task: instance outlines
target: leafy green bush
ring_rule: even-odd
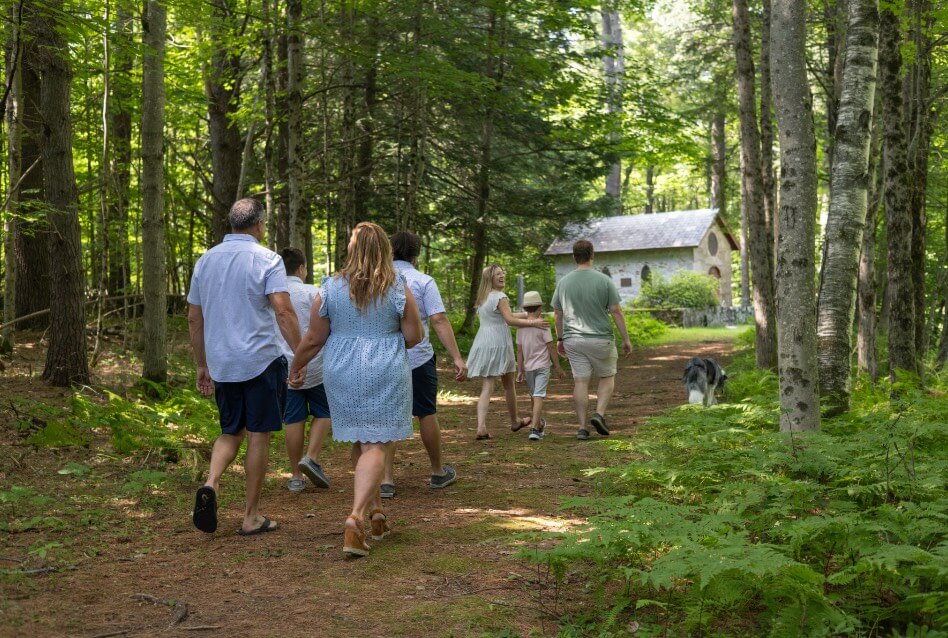
[[[631,441],[609,442],[628,462],[588,471],[598,478],[599,496],[571,498],[566,505],[587,515],[587,528],[561,536],[552,550],[538,555],[559,575],[575,570],[578,562],[590,566],[609,615],[600,610],[585,620],[596,628],[581,635],[618,636],[621,623],[634,619],[641,626],[636,635],[770,635],[774,636],[887,635],[944,636],[948,621],[948,498],[945,494],[945,476],[948,471],[948,427],[944,394],[915,390],[890,403],[887,388],[858,383],[850,415],[824,421],[823,432],[789,437],[776,431],[779,412],[776,378],[771,372],[755,370],[749,357],[730,363],[729,402],[706,410],[687,405],[652,421]]]
[[[634,306],[646,308],[705,308],[719,305],[719,292],[720,282],[712,276],[689,270],[682,270],[677,272],[667,281],[660,275],[656,273],[649,281],[643,283],[641,292],[634,302]]]
[[[626,326],[633,346],[638,347],[652,344],[658,342],[668,331],[668,326],[664,323],[647,314],[641,313],[625,313]]]

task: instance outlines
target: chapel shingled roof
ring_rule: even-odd
[[[552,243],[545,254],[549,256],[571,254],[573,242],[582,238],[592,241],[595,252],[633,251],[637,250],[697,247],[716,219],[733,250],[738,250],[739,246],[723,219],[714,208],[649,214],[626,215],[591,219],[567,225],[561,238]]]

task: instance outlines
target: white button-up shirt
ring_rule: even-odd
[[[432,277],[419,271],[409,262],[396,260],[394,264],[396,271],[401,273],[405,276],[408,287],[418,306],[424,327],[424,339],[417,345],[408,351],[409,360],[412,370],[426,363],[434,356],[434,350],[429,338],[429,317],[433,315],[446,312],[437,284]]]
[[[307,284],[298,277],[294,276],[287,276],[287,283],[291,301],[298,318],[302,337],[308,331],[310,323],[312,306],[314,301],[319,295],[319,288],[313,285]],[[323,383],[322,361],[323,357],[323,349],[308,363],[304,384],[298,389],[307,389],[315,387]],[[294,353],[285,340],[279,330],[277,330],[277,339],[281,349],[291,367]]]
[[[204,339],[208,367],[212,380],[219,382],[237,382],[249,380],[261,374],[272,362],[283,354],[277,342],[278,329],[268,295],[288,291],[286,275],[282,257],[260,245],[254,237],[248,234],[226,234],[223,242],[207,251],[198,261],[195,267],[187,300],[191,304],[201,307],[204,320]]]

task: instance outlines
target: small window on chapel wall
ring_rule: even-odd
[[[625,288],[631,287],[632,285],[632,279],[630,278],[624,277],[620,279],[620,287]]]
[[[647,282],[651,280],[651,270],[649,266],[645,264],[641,271],[641,279],[643,282]]]
[[[611,272],[608,266],[604,266],[606,267],[601,268],[600,272],[605,275],[609,277],[611,277]]]
[[[708,274],[718,279],[722,278],[721,277],[721,273],[718,267],[714,266],[712,266],[709,270]]]
[[[715,233],[712,232],[709,236],[708,243],[708,250],[711,255],[716,255],[718,250],[718,241]]]

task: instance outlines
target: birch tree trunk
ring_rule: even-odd
[[[43,378],[54,387],[89,383],[86,338],[77,189],[72,157],[72,127],[70,117],[70,87],[72,72],[65,56],[67,46],[56,29],[56,17],[63,9],[61,0],[51,0],[45,7],[46,15],[37,16],[35,32],[39,46],[38,59],[41,76],[41,112],[44,123],[42,156],[47,208],[49,262],[51,267],[50,338]]]
[[[762,173],[760,155],[760,138],[757,126],[754,68],[750,34],[747,0],[733,0],[732,13],[734,26],[733,41],[737,66],[737,77],[741,136],[742,208],[742,219],[746,219],[748,230],[748,246],[756,327],[756,361],[759,368],[772,368],[776,367],[776,328],[774,306],[773,231],[767,227],[763,197]]]
[[[763,199],[766,224],[769,233],[774,234],[775,204],[775,180],[773,168],[774,156],[773,150],[774,140],[772,105],[771,66],[770,61],[771,0],[762,0],[761,40],[761,55],[760,82],[761,88],[760,111],[761,160]]]
[[[820,388],[826,407],[826,416],[834,416],[848,410],[851,390],[851,349],[860,251],[866,219],[872,113],[874,104],[879,31],[878,0],[850,0],[845,61],[835,135],[833,169],[831,175],[831,198],[824,242],[824,259],[822,265],[818,309],[817,328]]]
[[[167,304],[165,278],[164,162],[164,62],[166,19],[164,0],[147,0],[143,18],[143,61],[141,142],[142,146],[142,239],[144,310],[144,344],[143,377],[151,382],[164,383],[167,379],[166,330]]]
[[[943,369],[948,361],[948,283],[945,284],[943,292],[944,297],[943,300],[942,329],[939,347],[936,357],[936,364],[939,369]],[[948,206],[946,206],[945,215],[945,242],[944,268],[948,273]]]
[[[617,129],[609,135],[610,143],[617,145],[621,142],[621,133],[617,130],[620,125],[619,117],[623,110],[622,97],[624,85],[625,60],[624,55],[624,41],[620,13],[614,0],[606,0],[601,9],[601,42],[604,49],[603,65],[607,94],[607,109],[609,114],[616,116],[612,123]],[[605,194],[612,199],[613,212],[617,214],[622,212],[621,191],[621,160],[617,157],[610,167],[606,177]]]
[[[305,251],[308,221],[302,205],[302,173],[301,142],[303,133],[302,128],[302,78],[303,66],[302,43],[302,0],[288,0],[287,5],[287,77],[288,81],[286,98],[287,108],[287,155],[288,165],[287,182],[289,222],[289,244]],[[312,270],[310,263],[307,270]]]
[[[884,188],[887,232],[887,282],[886,293],[890,320],[888,324],[888,342],[890,374],[894,381],[897,370],[904,370],[914,374],[918,373],[915,343],[915,318],[912,255],[913,228],[910,208],[909,175],[900,78],[902,63],[900,47],[901,36],[899,18],[887,5],[880,14],[879,69],[879,83],[882,96],[882,108],[885,184]]]
[[[779,346],[778,367],[781,407],[780,428],[784,433],[820,429],[820,407],[818,394],[815,285],[815,222],[817,203],[816,146],[812,107],[812,99],[807,78],[806,57],[805,4],[795,0],[775,0],[773,4],[771,50],[775,58],[782,62],[774,68],[773,84],[781,152],[781,176],[777,268],[777,313]]]
[[[874,109],[873,129],[869,155],[869,182],[871,189],[868,198],[868,206],[860,256],[857,299],[858,307],[857,364],[860,371],[868,374],[874,382],[878,379],[876,340],[877,333],[875,253],[878,213],[881,200],[881,176],[879,156],[881,151],[881,124],[878,105],[880,101],[877,91]]]

